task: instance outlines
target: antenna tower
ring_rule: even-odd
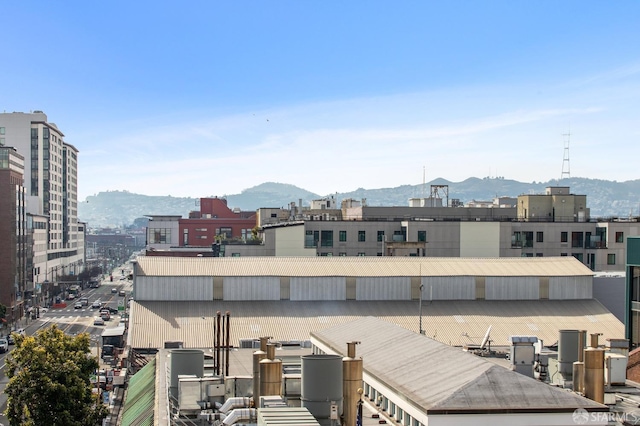
[[[563,134],[564,150],[562,170],[560,181],[565,178],[570,178],[570,160],[569,156],[570,138],[571,135],[570,132]]]

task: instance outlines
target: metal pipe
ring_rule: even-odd
[[[230,345],[230,312],[226,310],[226,346],[225,367],[225,376],[229,376],[229,367]]]
[[[585,341],[586,335],[586,331],[584,330],[580,330],[578,334],[578,357],[577,362],[584,362],[584,351],[586,343]]]
[[[220,328],[221,312],[217,310],[216,315],[216,327],[215,352],[215,359],[214,366],[215,364],[216,375],[220,375]]]

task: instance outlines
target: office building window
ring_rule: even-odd
[[[543,253],[536,253],[535,256],[538,257],[543,257]]]
[[[322,231],[321,232],[321,246],[324,247],[333,247],[333,231],[331,230],[324,230]]]
[[[607,264],[610,265],[615,265],[615,257],[616,257],[614,253],[609,253],[611,254],[607,254]]]
[[[347,255],[346,252],[339,252],[339,256],[346,256]]]
[[[579,260],[579,261],[583,262],[583,254],[581,253],[572,253],[572,256]]]
[[[563,257],[567,257],[568,255],[568,253],[561,253],[560,256]]]
[[[365,242],[366,240],[366,232],[364,231],[358,231],[358,241],[361,242]]]
[[[306,231],[305,232],[305,248],[316,248],[319,240],[319,231],[316,231],[308,230]]]
[[[624,239],[623,232],[616,232],[615,235],[615,239],[616,243],[623,243],[624,241]]]
[[[360,252],[359,251],[358,256],[360,256],[364,257],[366,254],[364,252]]]
[[[377,231],[377,240],[378,242],[382,242],[384,241],[384,237],[385,233],[384,231]]]
[[[418,231],[418,242],[426,242],[426,231]]]
[[[568,232],[561,232],[561,242],[565,243],[568,242]]]
[[[512,235],[511,243],[511,247],[514,248],[521,248],[522,246],[522,240],[521,233],[518,231],[514,231]]]
[[[0,127],[0,135],[5,135],[5,127]]]
[[[531,231],[524,231],[526,232],[522,232],[524,240],[524,245],[522,246],[529,248],[533,247],[533,232]]]
[[[538,243],[542,243],[543,241],[543,232],[536,232],[536,242]]]
[[[344,231],[339,231],[339,241],[342,242],[346,242],[347,240],[347,231],[346,231],[342,230]]]
[[[584,246],[584,233],[582,232],[572,232],[572,236],[571,247],[574,248],[583,248]]]

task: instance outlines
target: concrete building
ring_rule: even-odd
[[[17,112],[0,114],[0,132],[6,145],[14,147],[18,153],[24,157],[25,212],[33,217],[46,217],[46,258],[42,263],[40,254],[34,260],[26,286],[34,298],[39,298],[44,284],[54,282],[61,276],[76,275],[84,269],[84,230],[78,225],[77,212],[77,191],[78,151],[74,146],[64,141],[64,133],[53,123],[49,122],[46,115],[41,110],[30,113]],[[32,224],[39,225],[41,221],[37,220]]]
[[[640,237],[629,237],[627,241],[626,276],[626,284],[625,325],[626,338],[629,340],[631,348],[636,348],[640,346]]]
[[[25,189],[23,185],[24,163],[24,157],[13,148],[0,146],[0,201],[0,242],[0,294],[0,303],[7,308],[6,317],[11,324],[23,316],[24,308],[24,300],[26,292],[33,289],[29,279],[28,266],[31,250],[27,237],[25,203]]]
[[[366,398],[399,425],[459,426],[466,425],[573,425],[576,410],[592,413],[609,413],[607,406],[506,369],[494,363],[373,317],[366,317],[310,334],[314,353],[346,356],[347,342],[358,342],[357,355],[363,359],[363,393]]]
[[[336,325],[357,317],[374,315],[414,331],[419,331],[420,306],[424,305],[424,328],[426,334],[443,343],[459,346],[480,341],[489,326],[493,328],[492,339],[496,345],[507,346],[509,334],[534,334],[548,342],[556,341],[558,329],[585,329],[603,334],[605,338],[620,338],[624,332],[623,324],[592,297],[592,272],[572,257],[492,259],[382,257],[305,258],[280,257],[242,258],[184,258],[141,256],[134,267],[134,301],[131,305],[131,315],[136,326],[130,329],[131,348],[162,348],[167,341],[181,341],[187,347],[210,347],[213,337],[207,330],[214,320],[217,311],[230,311],[239,322],[230,332],[233,345],[268,334],[278,341],[302,341],[308,339],[309,332]]]
[[[125,396],[125,417],[131,419],[143,414],[157,424],[169,424],[169,418],[200,415],[202,393],[187,391],[188,386],[212,390],[198,385],[214,379],[220,395],[239,397],[251,396],[252,349],[262,336],[271,336],[271,341],[281,348],[276,356],[294,372],[296,362],[291,360],[295,350],[343,356],[347,341],[359,341],[358,356],[364,359],[363,394],[368,411],[364,425],[378,424],[379,420],[402,425],[495,424],[500,425],[571,424],[575,411],[600,414],[594,424],[607,424],[609,408],[569,392],[544,384],[462,350],[479,344],[490,326],[490,347],[506,347],[513,335],[534,335],[551,346],[558,340],[559,330],[587,330],[609,339],[621,338],[625,326],[592,297],[592,271],[573,257],[519,258],[323,257],[185,258],[142,256],[134,264],[134,287],[130,310],[128,348],[131,359],[157,352],[151,363],[137,374],[147,383],[144,409],[137,405],[135,396]],[[205,365],[202,375],[170,385],[168,368],[174,368],[173,358],[182,354],[166,348],[182,348],[191,355],[201,350]],[[219,319],[222,312],[230,319],[222,330],[231,349],[221,356],[232,366],[222,379],[203,374],[216,363],[220,367]],[[290,401],[300,394],[300,372],[282,375],[283,391]],[[168,401],[166,396],[171,385],[179,392],[177,398]]]

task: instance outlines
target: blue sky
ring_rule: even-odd
[[[322,195],[353,190],[415,184],[441,177],[456,182],[471,177],[500,176],[521,181],[546,181],[562,177],[565,135],[570,132],[570,176],[623,181],[638,179],[640,94],[640,2],[562,1],[431,1],[312,1],[63,2],[3,2],[0,83],[0,109],[7,112],[41,110],[65,133],[65,140],[80,149],[79,199],[107,190],[126,190],[147,195],[200,196],[233,194],[266,181],[290,183]]]

